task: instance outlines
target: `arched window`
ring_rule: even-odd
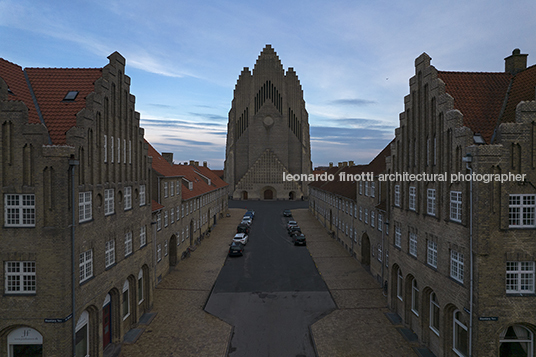
[[[412,312],[416,314],[418,317],[419,313],[419,289],[417,283],[417,282],[414,278],[412,281],[412,291],[411,298],[412,296],[411,304],[412,302],[411,308]]]
[[[436,333],[438,336],[439,334],[439,326],[440,309],[436,294],[433,291],[430,295],[430,318],[429,325],[430,329]]]
[[[125,320],[130,314],[129,294],[129,284],[128,280],[126,280],[123,287],[122,294],[122,304],[123,320]]]
[[[142,303],[144,299],[143,288],[143,269],[140,269],[138,276],[138,304],[140,304]]]
[[[468,333],[467,326],[461,322],[461,313],[459,310],[455,310],[453,314],[453,349],[458,355],[463,356],[468,356]]]
[[[89,315],[87,311],[84,311],[81,315],[79,319],[75,328],[76,332],[75,337],[76,335],[75,356],[78,357],[82,357],[89,356]]]
[[[397,284],[397,296],[402,302],[403,298],[403,277],[402,273],[400,269],[398,269]]]
[[[514,325],[504,329],[500,336],[500,357],[520,356],[533,357],[533,333],[522,325]]]

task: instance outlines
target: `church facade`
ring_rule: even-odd
[[[236,84],[231,109],[229,113],[225,167],[225,181],[231,185],[230,194],[235,199],[299,199],[307,195],[307,182],[285,180],[284,175],[309,174],[313,171],[310,156],[310,142],[308,118],[300,82],[293,68],[289,68],[286,73],[277,54],[270,45],[266,45],[258,58],[252,72],[246,66],[241,73]]]

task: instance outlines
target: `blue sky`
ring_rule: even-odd
[[[411,0],[273,1],[214,0],[200,1],[74,0],[68,1],[0,0],[0,57],[24,67],[102,67],[108,63],[106,57],[117,50],[128,60],[126,74],[131,77],[131,93],[136,96],[136,109],[140,112],[146,137],[159,152],[173,152],[176,161],[207,161],[212,169],[224,168],[227,118],[236,81],[243,67],[253,67],[258,56],[266,44],[271,44],[279,55],[284,68],[293,67],[301,82],[309,115],[313,166],[326,165],[330,162],[349,161],[368,163],[394,136],[410,77],[414,74],[414,59],[424,52],[432,56],[432,65],[441,70],[499,72],[504,70],[504,60],[516,47],[529,54],[528,65],[536,64],[536,2],[532,0],[415,1]]]

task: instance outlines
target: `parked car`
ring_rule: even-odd
[[[289,235],[291,236],[297,233],[302,233],[301,230],[302,229],[298,226],[294,226],[289,229]]]
[[[250,230],[250,227],[246,224],[239,224],[237,227],[237,233],[244,233],[249,234]]]
[[[247,216],[251,216],[253,220],[254,218],[255,220],[255,211],[251,210],[249,210],[245,213],[245,217],[247,214]]]
[[[251,226],[252,222],[252,218],[249,216],[244,216],[241,223],[244,223],[248,225],[249,226]]]
[[[238,233],[234,235],[233,242],[239,242],[243,244],[244,245],[246,245],[248,241],[249,237],[246,233]]]
[[[244,246],[242,243],[233,241],[230,246],[229,251],[229,256],[242,256],[244,252]]]
[[[296,226],[297,226],[297,222],[293,220],[291,220],[287,222],[287,230],[290,230],[291,227]]]
[[[290,209],[285,209],[283,212],[283,216],[286,217],[292,217],[292,213]]]
[[[296,245],[306,245],[306,238],[304,234],[302,233],[298,233],[300,234],[294,234],[292,240],[295,246]]]

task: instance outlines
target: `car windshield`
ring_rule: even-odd
[[[289,221],[288,224],[290,225],[294,225],[298,223],[295,221]]]

